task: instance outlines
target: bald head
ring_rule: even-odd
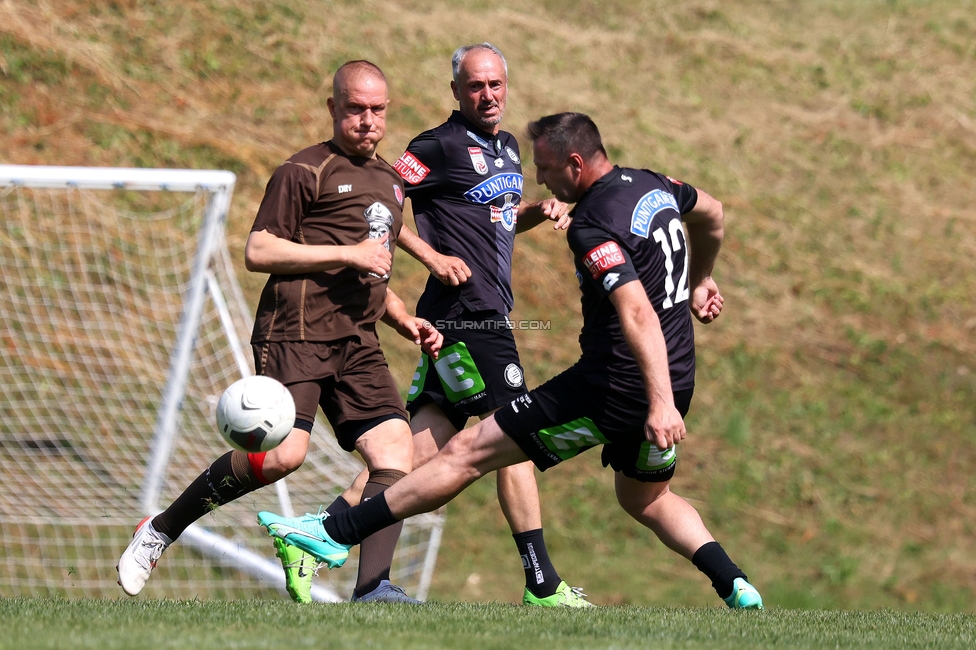
[[[345,63],[336,71],[333,81],[333,95],[326,101],[333,120],[333,142],[350,156],[374,157],[376,147],[385,135],[385,119],[387,106],[389,102],[386,78],[378,66],[367,61],[359,60]]]
[[[364,79],[376,82],[381,82],[385,87],[387,84],[386,77],[378,66],[366,60],[356,60],[346,62],[336,70],[333,79],[333,99],[338,100],[340,96],[347,94],[350,83]]]

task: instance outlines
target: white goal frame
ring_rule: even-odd
[[[231,348],[238,376],[253,374],[250,351],[239,335],[240,323],[234,323],[235,314],[250,314],[226,253],[224,230],[237,177],[231,171],[0,165],[0,188],[60,189],[92,191],[109,190],[204,193],[206,197],[202,223],[198,231],[194,258],[164,385],[161,389],[152,442],[145,459],[145,473],[138,497],[139,513],[133,512],[133,525],[142,516],[154,515],[160,511],[166,473],[178,435],[179,419],[205,304],[211,300]],[[264,555],[234,540],[215,533],[198,523],[190,526],[177,541],[178,545],[188,545],[217,564],[238,569],[262,582],[284,590],[284,578],[279,562],[271,555]],[[439,547],[443,522],[442,514],[430,514],[409,521],[430,530],[416,594],[422,600],[427,596]],[[285,516],[293,516],[294,509],[286,480],[275,483],[278,505]],[[317,582],[313,587],[313,600],[335,603],[344,600],[334,588]],[[345,475],[354,475],[362,465],[347,454],[337,459]],[[213,270],[214,264],[222,264],[221,272],[225,280],[222,288]],[[316,429],[325,429],[323,422],[316,422]],[[267,554],[271,549],[269,544],[262,551]],[[0,511],[0,524],[5,519]],[[218,436],[215,426],[212,435]]]

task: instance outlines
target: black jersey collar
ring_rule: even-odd
[[[447,121],[460,124],[486,142],[491,143],[490,149],[497,154],[501,152],[503,148],[501,138],[503,131],[500,129],[498,134],[494,135],[485,131],[473,123],[458,110],[454,110]]]
[[[603,187],[607,185],[617,178],[621,172],[620,166],[614,165],[611,171],[607,172],[606,174],[595,181],[586,191],[576,204],[578,205],[585,198],[593,194]]]

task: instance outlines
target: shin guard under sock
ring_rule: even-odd
[[[153,527],[173,540],[177,539],[189,525],[215,509],[265,485],[255,474],[246,453],[239,451],[231,451],[217,459],[186,488],[183,492],[168,508],[153,519]]]
[[[559,576],[549,558],[543,535],[543,529],[539,529],[512,534],[521,556],[526,582],[526,588],[538,598],[544,598],[554,594],[561,581]]]
[[[713,587],[719,596],[724,599],[732,594],[734,587],[733,583],[736,577],[748,580],[746,576],[731,560],[719,543],[714,541],[702,545],[694,554],[691,561],[695,566],[711,580]]]

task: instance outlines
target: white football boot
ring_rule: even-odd
[[[141,592],[149,578],[160,556],[172,542],[169,537],[155,530],[151,522],[151,517],[147,517],[139,523],[134,533],[132,540],[122,555],[117,565],[118,577],[118,583],[129,596],[135,596]]]

